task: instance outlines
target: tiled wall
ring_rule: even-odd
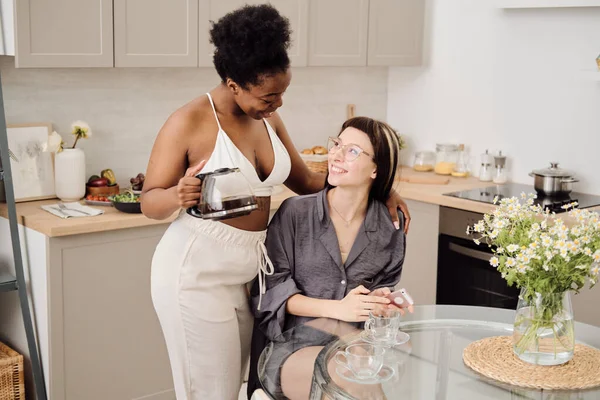
[[[206,68],[162,68],[42,69],[14,69],[14,57],[0,57],[0,68],[7,123],[48,122],[72,144],[68,132],[72,121],[81,119],[89,123],[94,134],[91,139],[80,142],[86,154],[88,176],[105,168],[112,168],[121,184],[128,184],[129,177],[145,170],[155,136],[166,119],[173,111],[190,100],[210,90],[220,82],[214,70]],[[284,106],[280,111],[289,132],[298,148],[324,144],[326,137],[337,132],[346,115],[346,103],[356,104],[356,113],[385,120],[387,108],[387,68],[311,68],[294,68],[292,82],[284,98]]]

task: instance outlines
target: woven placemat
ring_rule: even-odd
[[[550,390],[581,390],[600,386],[600,350],[576,343],[573,358],[565,364],[554,366],[540,366],[527,363],[521,360],[513,353],[512,338],[508,336],[497,336],[482,339],[472,343],[466,347],[463,353],[463,361],[470,368],[482,375],[497,381],[519,387]]]

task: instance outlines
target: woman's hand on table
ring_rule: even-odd
[[[207,161],[203,160],[200,163],[193,167],[188,168],[184,176],[179,181],[177,187],[177,194],[180,207],[187,208],[197,205],[199,201],[201,193],[201,180],[195,177],[202,169],[205,165]]]
[[[348,322],[362,322],[367,320],[371,311],[375,311],[386,308],[390,304],[390,300],[382,296],[374,295],[370,295],[371,291],[363,286],[361,285],[356,288],[351,290],[346,296],[346,297],[335,304],[335,309],[333,314],[336,319]]]

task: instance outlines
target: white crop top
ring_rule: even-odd
[[[210,172],[222,168],[229,168],[238,167],[250,184],[256,196],[263,197],[271,196],[274,186],[282,184],[288,177],[291,170],[291,160],[286,148],[268,122],[264,118],[263,120],[268,132],[274,153],[274,166],[269,176],[263,181],[261,181],[253,165],[244,155],[231,140],[221,126],[216,111],[211,95],[207,93],[208,98],[214,113],[219,130],[218,131],[215,147],[202,172]]]

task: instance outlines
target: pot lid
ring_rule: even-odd
[[[541,176],[554,177],[571,177],[574,175],[570,171],[559,168],[557,162],[551,162],[549,168],[541,169],[536,170],[532,171],[533,174]]]

